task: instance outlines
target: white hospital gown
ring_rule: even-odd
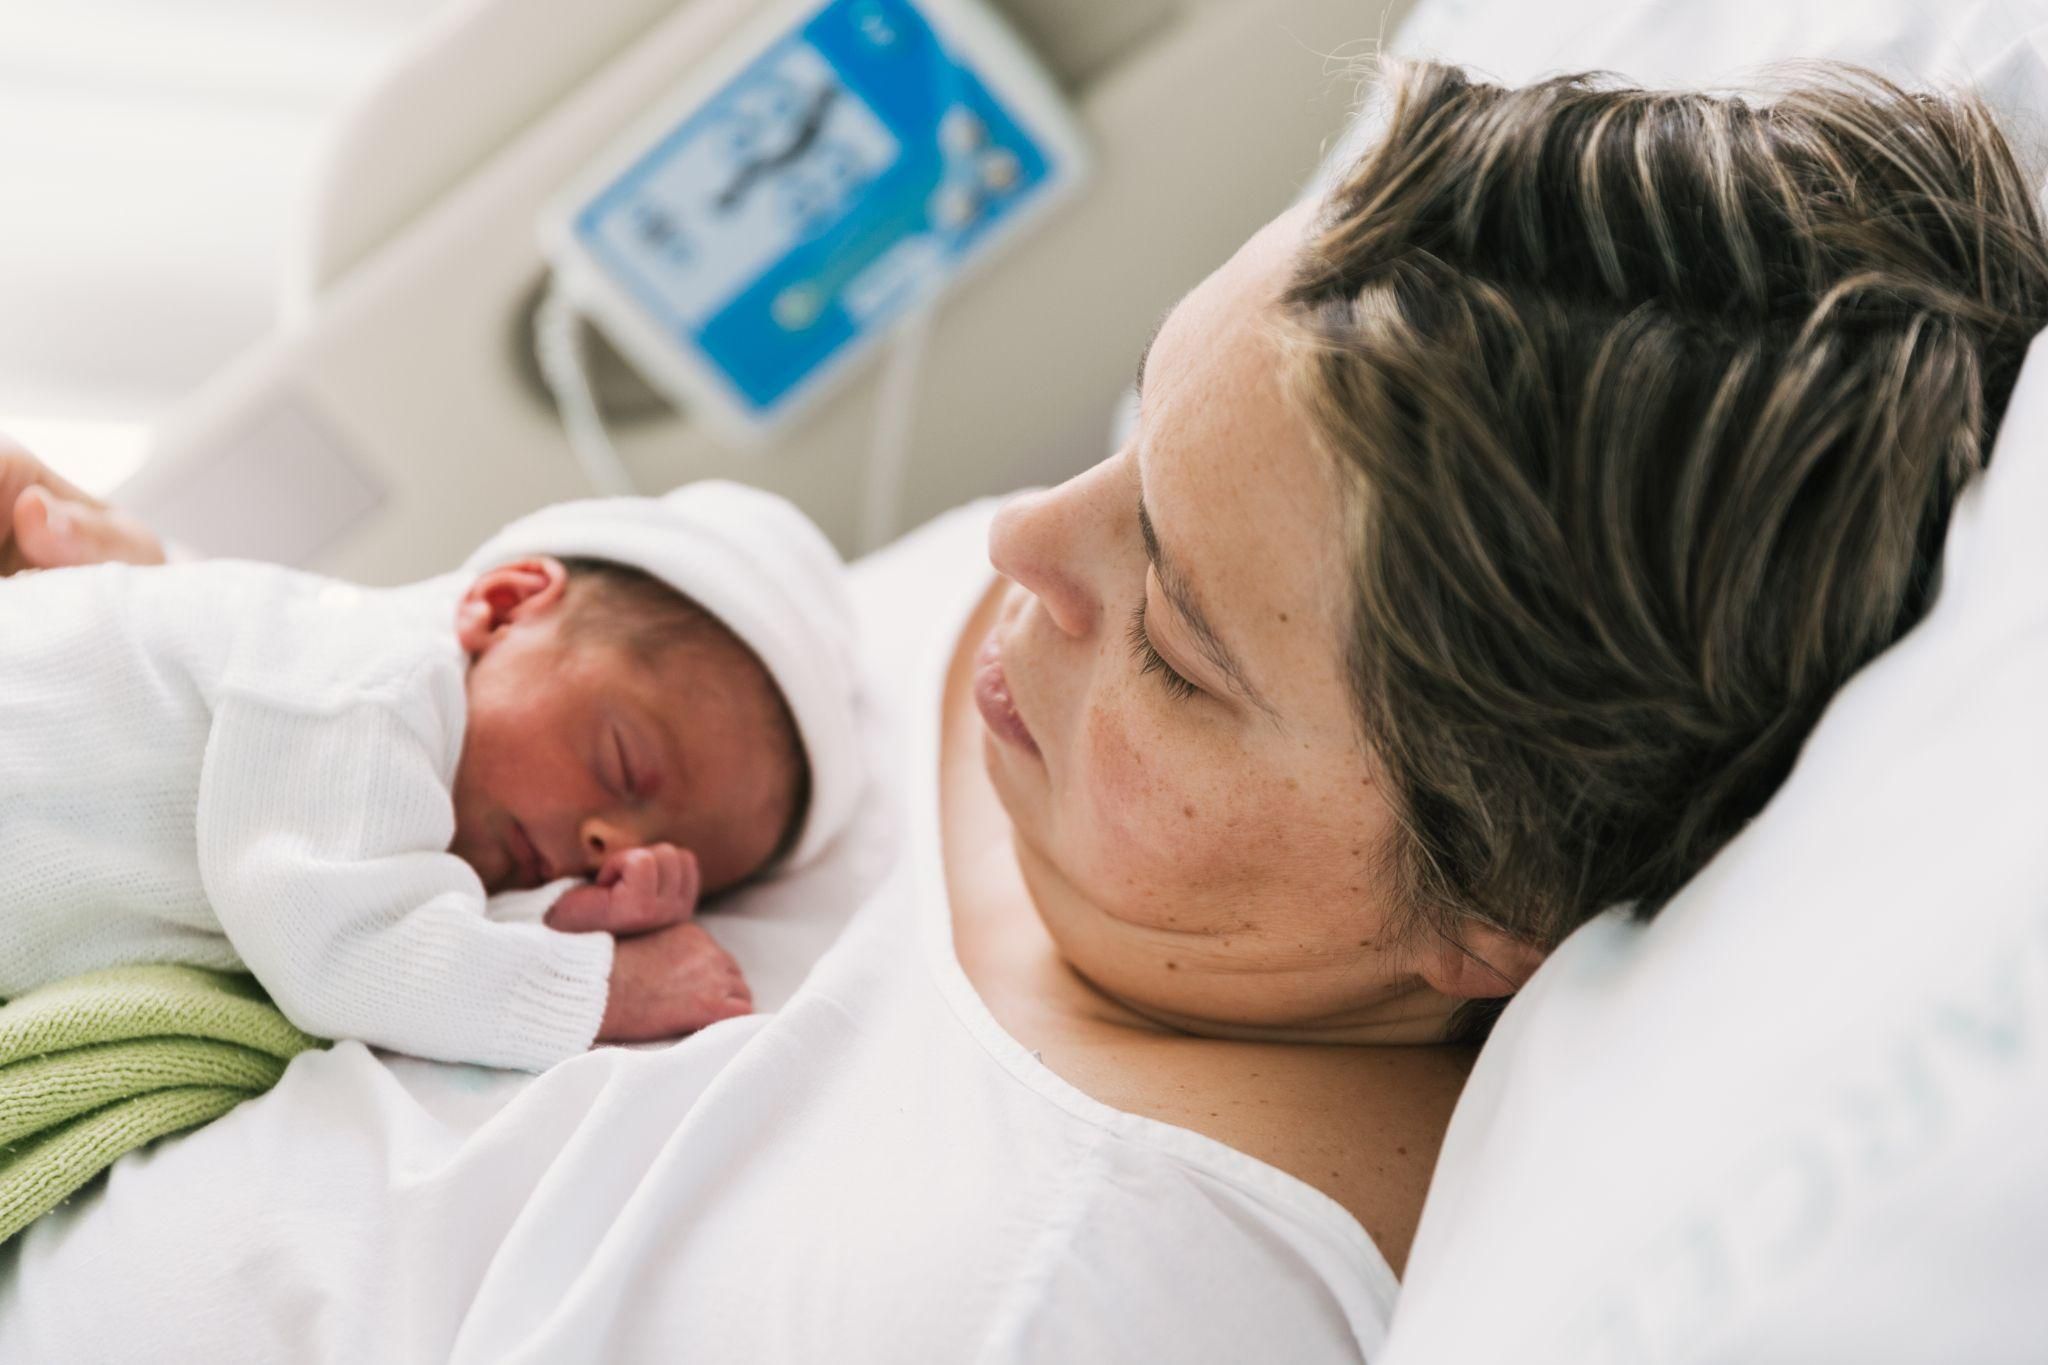
[[[987,505],[962,510],[856,571],[871,684],[905,709],[872,718],[877,792],[849,839],[809,872],[763,888],[726,923],[780,922],[871,885],[849,927],[773,1013],[726,1021],[659,1051],[600,1049],[532,1079],[386,1059],[353,1044],[295,1061],[278,1088],[205,1130],[120,1162],[106,1187],[28,1231],[11,1274],[0,1251],[0,1360],[607,1362],[1311,1362],[1359,1360],[1378,1350],[1396,1284],[1359,1223],[1309,1185],[1196,1133],[1108,1108],[1065,1084],[999,1028],[956,963],[937,843],[937,711],[947,649],[982,587]],[[731,938],[751,975],[768,943]]]

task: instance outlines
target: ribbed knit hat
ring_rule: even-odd
[[[810,794],[803,825],[782,865],[790,869],[810,862],[847,823],[864,782],[855,712],[857,688],[853,617],[841,558],[822,532],[791,503],[775,495],[737,483],[709,480],[688,484],[664,496],[599,498],[550,505],[509,524],[470,556],[463,570],[475,574],[530,555],[601,558],[642,570],[698,603],[751,649],[775,681],[796,723],[810,772]]]

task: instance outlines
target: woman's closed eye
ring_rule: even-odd
[[[1168,695],[1177,700],[1187,700],[1201,694],[1201,689],[1172,667],[1153,645],[1146,629],[1147,598],[1141,593],[1132,615],[1127,634],[1134,658],[1139,663],[1141,674],[1157,674]]]

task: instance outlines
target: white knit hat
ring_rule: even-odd
[[[857,683],[851,603],[844,582],[844,563],[821,531],[791,503],[773,494],[732,482],[709,480],[685,485],[664,496],[587,499],[548,506],[509,524],[470,556],[463,571],[476,574],[529,555],[600,558],[642,570],[700,604],[752,650],[775,681],[794,718],[810,772],[810,794],[803,825],[782,866],[792,868],[810,862],[846,824],[863,784],[855,712]]]

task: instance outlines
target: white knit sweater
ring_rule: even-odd
[[[169,961],[251,970],[295,1024],[319,1036],[356,1039],[423,1057],[536,1070],[589,1048],[604,1012],[613,951],[611,936],[489,920],[481,880],[447,849],[455,826],[450,794],[466,720],[466,657],[453,635],[459,578],[373,591],[266,565],[219,561],[166,568],[93,567],[0,579],[0,998],[73,973],[126,963]]]

